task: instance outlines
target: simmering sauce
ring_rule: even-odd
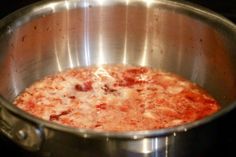
[[[48,76],[30,86],[15,99],[14,104],[21,109],[37,117],[71,127],[91,129],[102,131],[128,131],[149,130],[165,128],[176,126],[195,121],[210,115],[219,110],[220,106],[214,98],[213,98],[197,85],[176,75],[146,67],[131,66],[125,65],[104,65],[102,66],[93,66],[80,68],[70,69],[63,72]]]

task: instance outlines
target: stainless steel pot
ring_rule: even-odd
[[[43,1],[19,10],[0,21],[0,94],[0,129],[2,133],[24,148],[40,156],[84,156],[88,157],[123,156],[140,156],[144,157],[151,156],[165,157],[170,156],[194,156],[205,152],[211,146],[217,143],[219,119],[236,107],[236,26],[222,17],[205,9],[184,3],[162,0],[73,0]],[[204,119],[185,125],[172,128],[151,131],[129,132],[116,133],[112,132],[94,132],[93,130],[73,129],[36,118],[16,108],[11,103],[16,96],[30,84],[46,75],[54,73],[69,68],[94,64],[99,64],[119,63],[149,66],[176,73],[185,77],[197,83],[209,91],[222,105],[222,109],[217,113]]]

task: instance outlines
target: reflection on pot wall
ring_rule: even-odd
[[[34,81],[45,75],[68,68],[92,64],[117,63],[124,63],[147,66],[151,66],[182,75],[203,86],[223,104],[227,104],[233,100],[235,83],[234,76],[235,71],[231,62],[233,54],[229,54],[226,52],[233,48],[233,43],[224,39],[230,33],[221,34],[212,28],[211,23],[205,24],[198,20],[194,20],[190,17],[160,8],[150,7],[148,9],[138,5],[127,8],[119,6],[113,8],[91,7],[84,10],[71,10],[70,12],[64,11],[47,16],[43,16],[23,25],[21,28],[16,28],[29,18],[24,17],[12,26],[7,28],[7,32],[4,37],[6,43],[1,45],[11,44],[9,47],[2,46],[2,51],[8,51],[9,56],[5,60],[4,66],[5,71],[1,71],[2,76],[1,81],[5,86],[1,87],[0,91],[8,91],[7,98],[11,100],[23,89]],[[48,13],[56,11],[53,5],[48,5],[43,9]],[[227,82],[224,87],[216,86],[221,82]],[[33,10],[37,12],[40,7]],[[187,12],[185,14],[192,14]],[[10,80],[12,82],[5,82]]]

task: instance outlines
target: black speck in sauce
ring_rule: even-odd
[[[21,41],[24,42],[26,37],[26,35],[24,35],[23,37],[22,35]]]

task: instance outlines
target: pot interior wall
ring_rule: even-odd
[[[32,10],[28,9],[23,10],[21,15],[16,15],[10,20],[8,20],[8,26],[5,25],[0,27],[0,63],[1,67],[0,74],[0,94],[7,99],[11,101],[25,88],[35,81],[46,75],[54,73],[69,68],[81,66],[107,64],[128,64],[154,67],[166,71],[176,73],[188,79],[197,83],[208,91],[225,107],[236,99],[236,52],[236,35],[235,30],[226,24],[222,24],[218,19],[213,16],[209,18],[203,16],[200,11],[190,12],[191,8],[185,7],[181,8],[172,3],[167,5],[160,2],[150,5],[148,3],[138,2],[128,4],[122,4],[101,6],[95,2],[88,6],[79,2],[71,2],[69,6],[64,2],[58,2],[45,6],[39,6]]]

